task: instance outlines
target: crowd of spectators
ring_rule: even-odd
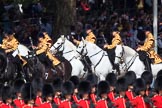
[[[145,37],[142,31],[145,27],[151,27],[152,29],[153,21],[152,0],[77,0],[76,3],[77,20],[76,25],[71,25],[71,32],[75,33],[76,38],[79,40],[86,35],[85,30],[86,26],[90,24],[92,27],[92,29],[97,38],[97,44],[102,48],[106,41],[110,44],[112,39],[111,32],[114,28],[118,28],[124,44],[129,46],[135,49],[139,44],[143,44]],[[25,6],[20,4],[16,4],[13,2],[6,2],[3,0],[0,3],[0,41],[2,40],[3,30],[4,30],[10,27],[14,30],[16,38],[23,44],[30,45],[29,36],[31,36],[35,45],[37,42],[37,35],[43,28],[47,31],[49,35],[53,37],[52,32],[54,29],[52,26],[53,17],[50,14],[48,17],[45,7],[41,1],[37,2],[32,2]],[[162,47],[161,43],[161,37],[160,37],[162,29],[162,14],[161,1],[159,0],[158,5],[158,36],[159,34],[158,40],[159,50]],[[68,33],[64,35],[69,35]]]

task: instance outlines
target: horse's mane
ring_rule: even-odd
[[[125,51],[125,53],[129,54],[127,55],[132,55],[132,56],[136,54],[137,52],[135,50],[128,46],[123,46]]]
[[[65,39],[65,44],[69,46],[71,49],[76,50],[76,46],[66,38]]]

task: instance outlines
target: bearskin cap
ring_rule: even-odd
[[[67,95],[71,95],[74,91],[74,86],[72,82],[71,81],[67,81],[63,83],[62,86],[62,92],[63,96]]]
[[[145,83],[150,85],[152,82],[153,78],[153,74],[151,72],[147,71],[146,71],[142,73],[141,78],[144,79]]]
[[[74,83],[75,88],[77,88],[80,82],[80,79],[76,76],[71,76],[69,80],[72,81],[73,85]]]
[[[36,98],[36,97],[31,83],[27,83],[23,85],[21,90],[22,96],[22,98],[26,104],[29,103],[27,102]]]
[[[126,81],[128,86],[130,85],[134,85],[132,84],[134,83],[136,79],[136,75],[134,71],[128,71],[125,75]]]
[[[87,75],[86,80],[90,82],[91,86],[91,87],[95,87],[97,85],[98,81],[98,77],[94,74],[91,73]]]
[[[34,80],[33,78],[32,85],[34,89],[34,92],[37,93],[38,91],[42,92],[43,84],[43,79],[41,78],[35,78]]]
[[[2,99],[5,103],[7,99],[13,98],[13,88],[10,86],[3,86],[2,91]]]
[[[61,91],[61,86],[63,82],[61,78],[57,78],[53,80],[54,93],[55,92]]]
[[[91,91],[91,85],[89,81],[81,81],[78,87],[79,96],[82,98],[83,94],[89,94]]]
[[[146,89],[146,85],[145,81],[141,78],[140,78],[136,79],[136,80],[134,84],[134,91],[136,95],[139,95],[140,91],[145,91]]]
[[[115,74],[113,73],[109,73],[106,77],[106,81],[109,81],[107,82],[111,85],[109,86],[114,86],[115,87],[116,86],[117,78]]]
[[[100,81],[97,87],[97,92],[98,96],[101,96],[101,94],[105,94],[106,93],[107,94],[110,90],[109,83],[106,81]]]
[[[45,98],[49,96],[53,96],[53,89],[52,85],[48,83],[49,84],[44,84],[42,89],[42,93],[44,99]]]
[[[155,90],[159,91],[162,90],[162,76],[160,76],[156,78],[154,86]]]
[[[21,91],[22,86],[25,84],[24,80],[20,79],[16,79],[18,80],[15,80],[14,85],[13,83],[14,93],[20,93]]]
[[[124,77],[120,78],[117,80],[116,86],[116,90],[118,93],[124,91],[126,91],[128,86],[126,80],[126,78]]]

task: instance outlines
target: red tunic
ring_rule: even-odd
[[[59,107],[60,108],[71,108],[71,104],[73,104],[69,101],[62,101]]]
[[[21,108],[36,108],[36,107],[29,105],[25,105]]]
[[[92,103],[96,104],[97,103],[96,98],[96,96],[93,92],[92,94],[91,92],[90,97],[92,101]]]
[[[61,99],[57,97],[54,97],[53,100],[55,104],[59,106],[61,103]]]
[[[78,104],[78,108],[90,108],[90,102],[87,100],[85,100],[81,99]]]
[[[24,105],[24,101],[21,99],[14,99],[13,101],[16,106],[16,107],[20,108]]]
[[[135,108],[146,108],[146,103],[145,105],[144,98],[141,96],[136,96],[131,102],[134,107]]]
[[[119,97],[114,100],[114,104],[116,107],[117,108],[126,108],[126,103],[125,105],[126,101],[125,98],[121,97]]]
[[[132,91],[126,91],[126,95],[128,98],[130,102],[134,97]]]
[[[105,100],[99,100],[97,103],[95,108],[108,108],[107,101]]]
[[[52,104],[48,102],[45,102],[42,104],[41,105],[39,108],[52,108]]]
[[[158,95],[154,95],[156,96],[152,97],[153,105],[157,108],[162,108],[162,96]]]
[[[39,107],[43,102],[42,103],[42,98],[38,96],[37,96],[35,101],[35,105]]]
[[[79,100],[76,95],[72,95],[72,97],[75,103],[78,104],[79,102]]]
[[[114,94],[114,92],[112,91],[108,93],[108,98],[112,101],[116,100],[115,99]]]
[[[2,104],[0,107],[1,108],[13,108],[13,106],[9,104]]]

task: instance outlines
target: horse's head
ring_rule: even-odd
[[[58,38],[54,45],[50,48],[50,52],[53,54],[56,54],[58,52],[62,52],[64,49],[65,38],[63,34],[60,38]]]
[[[114,64],[119,64],[123,62],[124,52],[124,47],[121,45],[117,45],[115,49],[115,59]]]
[[[81,42],[80,40],[80,42],[76,50],[80,55],[85,56],[86,56],[88,52],[86,46],[87,45],[85,40],[84,39],[83,37]]]

